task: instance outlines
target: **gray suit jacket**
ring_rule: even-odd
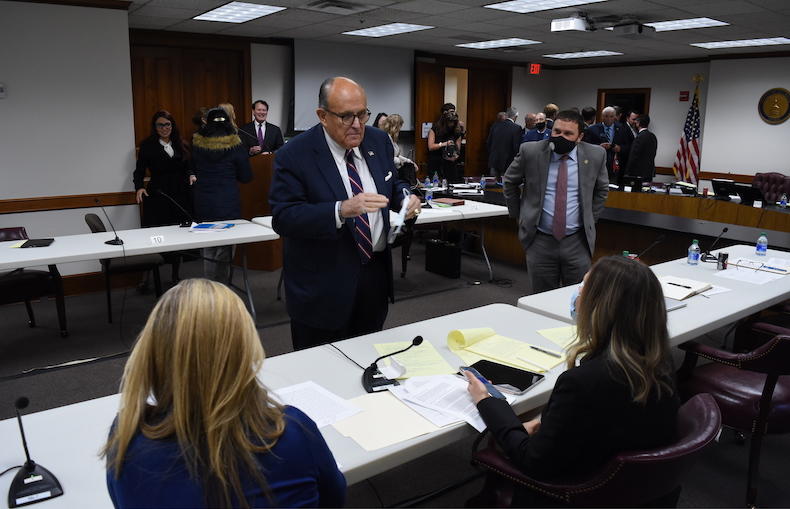
[[[535,237],[542,210],[547,181],[551,151],[548,140],[538,142],[522,143],[518,154],[507,170],[503,178],[505,199],[511,217],[519,219],[519,239],[526,250],[530,246]],[[603,209],[608,193],[608,178],[606,166],[606,151],[601,147],[581,141],[577,150],[579,165],[578,171],[581,218],[591,255],[594,251],[596,235],[595,225]],[[523,183],[523,191],[519,188]]]

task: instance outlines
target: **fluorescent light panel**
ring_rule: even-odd
[[[435,28],[432,26],[402,23],[393,23],[346,32],[342,34],[349,35],[372,37],[381,37]]]
[[[519,13],[526,13],[542,11],[593,3],[598,3],[608,0],[514,0],[486,5],[483,7],[494,9],[502,10]]]
[[[790,44],[790,39],[782,37],[776,38],[769,38],[753,39],[737,40],[697,43],[691,43],[690,45],[703,48],[710,49],[762,46],[775,45]]]
[[[192,18],[196,20],[233,23],[242,23],[286,9],[282,7],[234,1]]]
[[[535,44],[540,44],[540,41],[529,40],[517,38],[509,38],[507,39],[502,39],[460,44],[456,45],[458,47],[477,49],[489,49],[507,47]]]
[[[600,50],[602,51],[596,51],[576,52],[555,54],[551,54],[543,55],[544,57],[560,59],[586,58],[590,57],[611,56],[622,55],[623,53],[608,51]]]
[[[683,19],[649,23],[644,23],[644,25],[653,27],[657,32],[668,31],[692,29],[730,25],[728,23],[713,19],[704,17],[700,18]]]

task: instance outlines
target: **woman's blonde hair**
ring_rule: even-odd
[[[232,506],[232,493],[238,505],[247,507],[240,475],[240,468],[254,478],[268,495],[269,491],[254,454],[269,451],[283,433],[285,425],[282,407],[270,399],[266,390],[256,378],[265,356],[255,325],[240,298],[224,285],[204,279],[189,279],[183,281],[162,296],[149,317],[125,367],[121,389],[121,403],[116,425],[103,451],[117,479],[121,473],[130,442],[138,431],[148,438],[155,440],[175,438],[191,475],[203,485],[207,506]]]
[[[391,137],[393,141],[397,142],[399,134],[404,122],[402,117],[398,114],[393,114],[388,116],[382,121],[381,128]]]
[[[611,256],[600,259],[593,265],[584,284],[577,312],[577,343],[568,354],[568,369],[573,368],[579,356],[594,357],[603,354],[611,364],[614,376],[622,376],[630,387],[633,401],[644,404],[651,396],[658,397],[673,393],[672,376],[672,363],[669,350],[665,303],[660,283],[652,271],[640,262],[620,256]]]
[[[222,103],[217,106],[226,111],[230,118],[231,125],[238,130],[238,127],[236,123],[236,119],[235,110],[234,106],[230,103]]]

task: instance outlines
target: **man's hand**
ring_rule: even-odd
[[[484,384],[477,379],[473,374],[468,371],[463,371],[469,383],[467,389],[471,396],[475,404],[479,403],[482,400],[490,396],[488,391]]]
[[[416,216],[420,213],[421,207],[421,200],[414,194],[410,195],[408,204],[407,208],[406,219],[410,219]]]
[[[145,188],[140,188],[136,193],[136,201],[138,204],[142,203],[143,199],[143,195],[147,197],[149,195],[148,194]]]
[[[614,144],[613,149],[615,153],[619,153],[621,149],[622,148],[618,145],[615,145]]]
[[[536,418],[531,420],[523,423],[525,429],[529,435],[533,435],[538,432],[541,424],[540,416]]]
[[[605,150],[609,150],[611,146],[612,145],[608,142],[604,142],[606,143],[602,143],[599,145],[605,149]]]
[[[189,184],[190,186],[194,184],[197,180],[197,177],[194,175],[189,175]]]
[[[351,198],[341,202],[341,206],[340,213],[343,218],[350,218],[357,217],[363,214],[374,212],[380,209],[388,206],[389,201],[387,197],[376,193],[360,193]]]
[[[255,146],[250,147],[249,151],[249,155],[256,155],[260,153],[261,153],[262,150],[260,146],[257,145]]]

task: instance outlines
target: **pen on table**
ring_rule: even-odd
[[[672,282],[667,282],[667,284],[675,286],[682,287],[687,289],[691,289],[691,286],[684,285]]]
[[[561,358],[562,356],[561,354],[532,345],[529,345],[530,348],[536,351],[552,356],[557,358]]]

